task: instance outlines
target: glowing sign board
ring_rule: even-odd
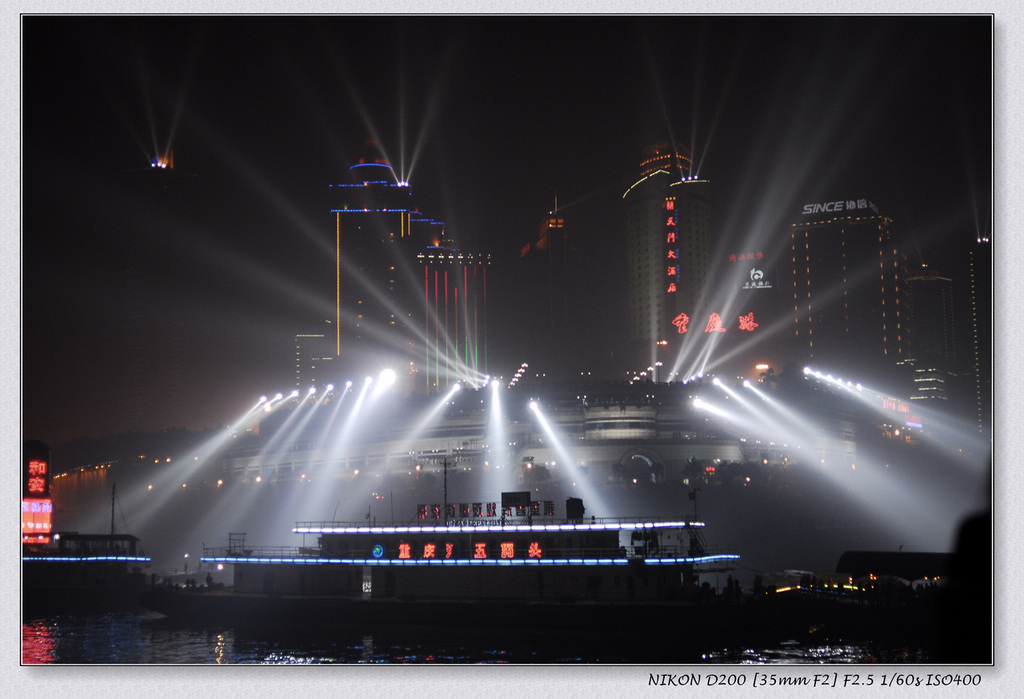
[[[22,512],[22,543],[49,543],[52,531],[52,522],[53,504],[50,494],[49,448],[43,443],[33,440],[25,442],[23,449],[23,489]]]
[[[808,215],[822,213],[838,214],[845,212],[864,212],[864,210],[868,210],[878,214],[878,209],[873,203],[866,199],[859,199],[855,200],[840,200],[804,205],[802,212],[804,216]]]
[[[41,442],[35,441],[25,442],[23,457],[24,462],[23,477],[23,497],[30,498],[49,498],[50,492],[49,448]]]
[[[720,314],[716,312],[711,312],[704,327],[704,333],[708,334],[717,333],[725,333],[728,329]],[[746,314],[737,316],[737,324],[736,329],[740,331],[753,332],[759,325],[755,320],[753,311]],[[678,334],[683,334],[687,332],[689,328],[690,318],[686,313],[680,313],[671,322]]]
[[[749,274],[749,279],[744,282],[742,286],[743,290],[769,290],[775,287],[770,279],[766,279],[764,270],[756,267],[751,267]]]
[[[923,425],[922,418],[918,415],[912,414],[910,405],[900,399],[889,397],[881,397],[880,402],[883,409],[897,414],[904,422],[905,426],[913,428],[922,429]]]
[[[502,493],[501,513],[508,516],[514,513],[518,516],[523,516],[528,512],[533,515],[554,516],[554,501],[530,501],[528,491]],[[499,517],[499,503],[464,503],[447,505],[447,520],[455,520],[456,511],[459,515],[459,521],[478,522]],[[437,504],[417,504],[417,520],[435,520],[442,519],[442,506]]]
[[[729,262],[761,260],[764,258],[764,253],[760,251],[757,252],[737,253],[730,254],[728,260]]]
[[[680,258],[680,251],[678,247],[678,218],[676,213],[673,199],[665,200],[666,220],[664,258],[667,262],[666,267],[666,274],[667,280],[666,293],[677,293],[681,275],[681,267],[677,262]]]
[[[434,561],[460,559],[460,550],[454,542],[429,540],[415,542],[401,541],[389,552],[389,547],[379,543],[374,545],[371,550],[372,558],[379,560],[388,560],[411,561],[415,560]],[[518,543],[514,541],[501,541],[492,549],[492,542],[474,541],[469,551],[468,560],[494,558],[501,559],[543,559],[543,550],[538,540],[526,540]]]
[[[53,503],[50,498],[24,498],[22,502],[22,543],[49,543],[52,532],[52,523]]]

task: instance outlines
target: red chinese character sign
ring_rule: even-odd
[[[725,332],[725,328],[722,325],[721,316],[717,313],[711,313],[705,328],[705,333],[720,332]]]
[[[728,330],[721,315],[715,311],[708,314],[704,330],[705,334],[724,333]],[[740,331],[752,332],[760,326],[755,319],[754,312],[737,316],[737,322],[736,329]],[[675,329],[677,334],[685,334],[689,329],[690,317],[685,313],[679,313],[671,322]]]
[[[672,294],[677,293],[682,270],[677,261],[680,259],[680,251],[678,245],[678,218],[675,212],[675,202],[672,198],[665,201],[666,219],[664,258],[667,262],[666,269],[667,280],[666,285],[666,293]]]
[[[49,448],[41,442],[35,441],[29,441],[24,444],[23,497],[41,498],[50,497]]]
[[[32,440],[25,443],[23,449],[23,490],[22,513],[22,543],[49,543],[52,531],[52,519],[53,505],[50,493],[49,449],[44,443]]]

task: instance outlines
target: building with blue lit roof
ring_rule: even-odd
[[[334,249],[334,354],[339,357],[384,356],[402,376],[409,375],[411,388],[428,392],[441,389],[449,384],[475,377],[486,368],[486,268],[490,262],[489,255],[463,251],[447,236],[444,223],[424,215],[415,203],[411,186],[397,175],[374,141],[369,140],[360,159],[350,167],[351,182],[329,185]]]

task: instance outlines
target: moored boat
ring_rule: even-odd
[[[429,608],[431,618],[455,617],[468,624],[487,624],[496,617],[504,624],[516,623],[515,609],[558,608],[560,617],[590,618],[596,608],[621,608],[634,614],[638,607],[690,602],[700,593],[700,574],[730,570],[739,556],[710,550],[703,539],[703,523],[693,518],[663,519],[585,517],[581,500],[569,497],[564,518],[555,517],[553,502],[530,502],[530,492],[503,493],[500,510],[494,503],[418,507],[416,524],[387,523],[297,522],[292,532],[303,537],[303,544],[289,549],[249,547],[243,534],[230,534],[228,547],[204,549],[202,562],[233,567],[233,587],[226,591],[204,588],[200,594],[183,594],[182,590],[155,586],[142,597],[145,606],[172,617],[247,621],[308,618],[322,623],[334,615],[349,620],[360,616],[409,620]],[[316,536],[316,545],[305,545],[309,536]]]

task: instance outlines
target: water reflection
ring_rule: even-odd
[[[481,634],[449,633],[447,629],[384,628],[380,629],[334,628],[254,632],[228,628],[200,629],[177,626],[153,613],[62,615],[25,621],[22,627],[22,664],[266,664],[285,665],[366,664],[628,664],[662,662],[698,662],[708,664],[826,664],[930,662],[920,648],[874,643],[848,644],[812,644],[791,642],[768,648],[741,647],[712,650],[693,658],[672,638],[659,639],[660,652],[652,654],[652,645],[640,643],[637,650],[600,639],[547,632],[513,637],[497,629]]]
[[[22,663],[27,664],[47,664],[55,662],[54,653],[54,641],[49,627],[45,622],[39,621],[23,624],[22,631]]]

